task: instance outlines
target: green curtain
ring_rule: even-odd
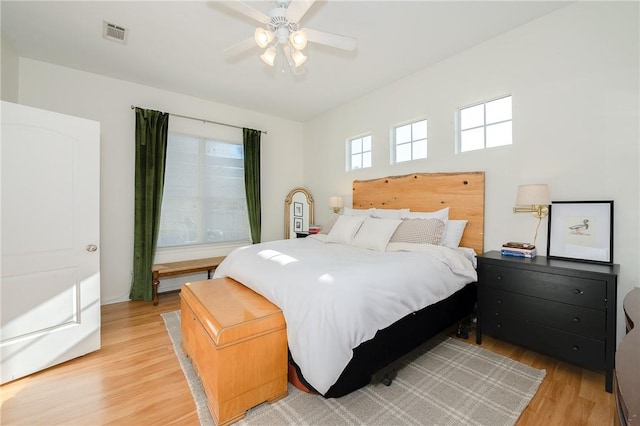
[[[135,165],[135,199],[134,222],[134,250],[132,283],[129,297],[133,300],[152,301],[152,268],[156,247],[160,222],[161,207],[164,182],[169,114],[157,111],[135,108],[136,118],[135,141],[136,146]]]
[[[261,131],[244,128],[243,133],[244,163],[244,175],[246,198],[252,241],[255,244],[261,242],[261,222],[260,159],[260,149]]]

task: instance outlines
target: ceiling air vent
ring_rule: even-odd
[[[126,44],[127,34],[127,30],[124,28],[114,24],[103,21],[103,37],[108,40],[109,40],[123,44]]]

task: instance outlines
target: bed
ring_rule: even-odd
[[[215,277],[228,276],[261,294],[282,309],[286,321],[291,364],[297,382],[303,387],[327,397],[340,397],[368,384],[375,373],[391,364],[427,340],[470,314],[475,304],[475,272],[471,249],[476,253],[483,253],[484,205],[484,172],[416,174],[353,182],[353,209],[338,220],[333,228],[360,221],[354,235],[360,234],[368,246],[355,246],[355,237],[348,243],[341,243],[335,229],[323,236],[269,242],[234,250],[217,269]],[[374,232],[362,232],[370,225],[391,227],[396,218],[386,216],[402,209],[418,212],[441,212],[448,209],[447,227],[455,221],[467,220],[459,245],[467,249],[450,248],[438,245],[406,243],[392,240],[381,248],[375,249]],[[373,209],[382,216],[371,217]]]

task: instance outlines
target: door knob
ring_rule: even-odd
[[[86,249],[89,252],[93,252],[97,251],[98,248],[97,245],[91,244],[87,246]]]

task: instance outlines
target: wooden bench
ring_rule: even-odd
[[[211,279],[211,271],[215,270],[225,258],[225,256],[219,256],[221,257],[216,257],[192,260],[180,261],[167,263],[155,264],[152,267],[152,285],[153,305],[157,306],[159,302],[158,289],[160,283],[159,279],[163,277],[186,274],[207,271],[207,279]]]
[[[207,404],[217,426],[235,422],[244,417],[247,410],[266,401],[271,403],[287,396],[287,346],[286,325],[281,310],[259,294],[229,278],[220,278],[206,281],[187,283],[181,289],[181,312],[182,348],[191,361],[200,379],[207,398]]]

